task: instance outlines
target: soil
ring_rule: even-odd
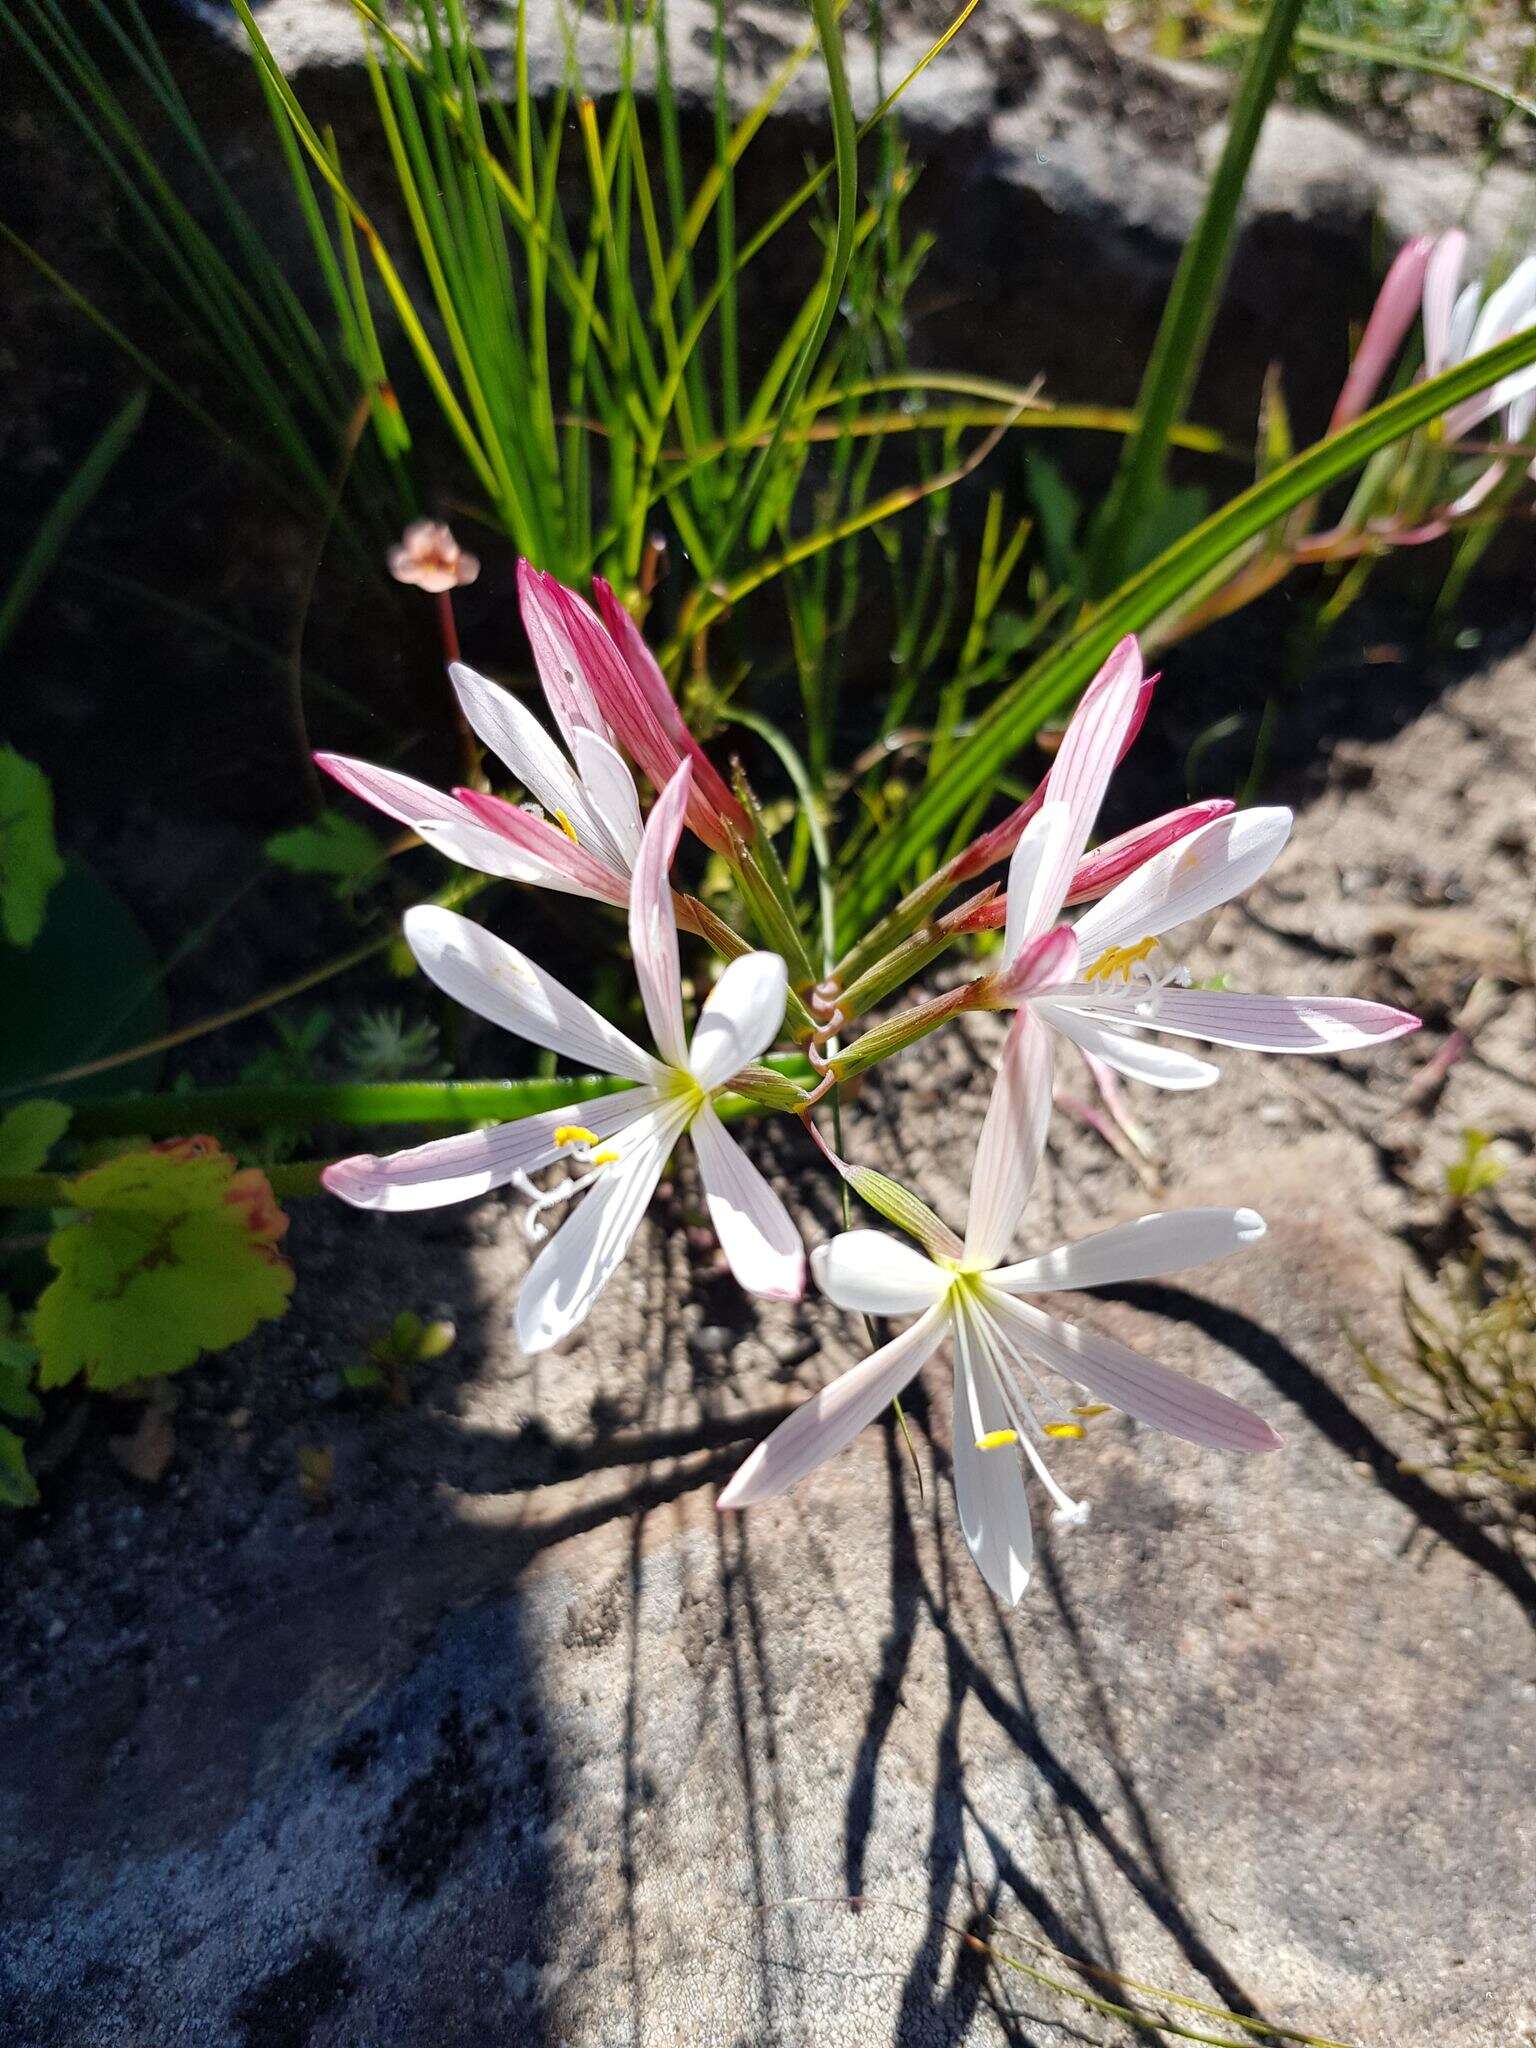
[[[883,1423],[783,1504],[719,1519],[713,1492],[775,1418],[859,1355],[860,1331],[821,1302],[753,1304],[723,1279],[687,1175],[666,1187],[592,1321],[556,1356],[520,1358],[507,1323],[527,1249],[511,1202],[392,1219],[303,1204],[290,1237],[300,1285],[287,1319],[180,1382],[171,1471],[148,1487],[117,1467],[104,1407],[36,1513],[4,1530],[0,1728],[0,2037],[23,2048],[393,2048],[422,2043],[982,2043],[1069,2039],[1082,2015],[958,1937],[1005,1925],[1149,1983],[1378,2048],[1502,2048],[1536,2020],[1519,1965],[1536,1909],[1533,1533],[1497,1499],[1459,1491],[1432,1435],[1367,1381],[1351,1342],[1400,1358],[1399,1283],[1425,1280],[1447,1237],[1443,1173],[1468,1125],[1493,1132],[1510,1164],[1481,1225],[1496,1250],[1528,1241],[1536,1218],[1536,1001],[1529,956],[1536,836],[1536,643],[1453,680],[1406,660],[1355,670],[1354,736],[1319,755],[1293,733],[1276,772],[1302,810],[1292,846],[1262,887],[1209,922],[1191,964],[1244,986],[1368,995],[1420,1010],[1426,1029],[1373,1057],[1302,1063],[1228,1054],[1220,1087],[1189,1098],[1130,1091],[1153,1161],[1127,1162],[1062,1106],[1028,1234],[1042,1244],[1170,1201],[1249,1201],[1271,1221],[1264,1244],[1225,1266],[1070,1306],[1262,1408],[1287,1439],[1277,1458],[1227,1462],[1110,1419],[1061,1454],[1064,1483],[1095,1503],[1085,1532],[1042,1531],[1036,1581],[1012,1615],[994,1606],[959,1543],[949,1482],[946,1364],[930,1366],[909,1407],[915,1458]],[[997,1027],[949,1030],[874,1078],[850,1118],[850,1150],[911,1182],[958,1223]],[[417,1375],[404,1411],[347,1393],[341,1372],[399,1307],[455,1321],[456,1347]],[[815,1240],[838,1226],[832,1196],[799,1130],[771,1123],[751,1143]],[[1432,1087],[1435,1056],[1458,1027],[1470,1042]]]

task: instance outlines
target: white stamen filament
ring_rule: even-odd
[[[542,1243],[550,1234],[540,1219],[545,1210],[571,1202],[596,1181],[605,1167],[616,1162],[618,1154],[611,1146],[591,1144],[587,1135],[572,1140],[560,1148],[556,1158],[592,1169],[576,1177],[567,1175],[545,1190],[540,1190],[525,1171],[514,1172],[510,1183],[529,1205],[522,1219],[522,1230],[530,1243]]]
[[[1089,1520],[1090,1503],[1075,1501],[1056,1482],[1033,1439],[1045,1437],[1029,1395],[1012,1381],[1002,1364],[1005,1360],[1026,1375],[1046,1411],[1065,1418],[1069,1412],[1043,1388],[1027,1360],[980,1304],[973,1304],[979,1325],[980,1347],[1016,1432],[1018,1444],[1054,1503],[1053,1519],[1060,1524],[1078,1526]]]

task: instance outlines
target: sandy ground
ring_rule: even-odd
[[[1086,1530],[1042,1532],[1036,1579],[1013,1614],[998,1609],[962,1550],[949,1480],[947,1365],[930,1366],[911,1406],[915,1462],[884,1423],[788,1500],[739,1519],[717,1516],[713,1493],[769,1421],[859,1354],[858,1329],[815,1299],[793,1308],[743,1303],[687,1228],[697,1197],[685,1179],[652,1214],[620,1279],[563,1354],[523,1361],[506,1329],[525,1246],[509,1205],[389,1221],[309,1205],[293,1228],[301,1291],[287,1321],[183,1384],[175,1466],[157,1489],[135,1486],[93,1440],[55,1484],[47,1521],[8,1535],[0,1708],[0,2039],[21,2048],[457,2048],[466,2045],[982,2044],[1133,2039],[962,1942],[1001,1925],[1156,1985],[1373,2048],[1504,2048],[1536,2024],[1524,1957],[1536,1911],[1536,1587],[1527,1535],[1422,1469],[1434,1446],[1364,1378],[1349,1333],[1396,1357],[1396,1291],[1436,1244],[1443,1168],[1470,1123],[1498,1132],[1513,1163],[1487,1227],[1509,1239],[1531,1231],[1536,1009],[1527,956],[1536,825],[1536,663],[1529,649],[1453,687],[1392,739],[1337,747],[1272,878],[1203,933],[1197,958],[1238,985],[1376,995],[1423,1010],[1427,1031],[1370,1061],[1286,1062],[1229,1054],[1221,1087],[1196,1098],[1135,1097],[1172,1200],[1248,1201],[1271,1219],[1265,1243],[1222,1267],[1068,1306],[1262,1409],[1287,1439],[1281,1455],[1245,1464],[1108,1419],[1059,1457],[1064,1483],[1094,1503]],[[880,1075],[850,1119],[850,1148],[913,1182],[959,1222],[995,1027],[951,1031]],[[1155,1187],[1063,1113],[1028,1234],[1039,1243],[1160,1205]],[[454,1316],[462,1335],[404,1413],[370,1409],[339,1384],[367,1330],[400,1305]],[[772,1128],[756,1144],[816,1239],[837,1221],[802,1137]],[[1409,1091],[1457,1018],[1476,1028],[1437,1094]],[[332,1452],[329,1496],[307,1503],[296,1468],[301,1447]]]

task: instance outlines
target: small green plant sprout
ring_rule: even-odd
[[[440,1056],[438,1027],[425,1018],[406,1022],[400,1007],[366,1011],[347,1029],[339,1048],[347,1073],[360,1080],[385,1082],[414,1078],[443,1078],[452,1070]]]
[[[1406,1368],[1400,1376],[1384,1368],[1361,1342],[1352,1339],[1356,1355],[1376,1386],[1395,1404],[1421,1419],[1434,1435],[1442,1455],[1440,1468],[1459,1479],[1491,1481],[1512,1491],[1516,1505],[1528,1509],[1536,1500],[1536,1271],[1523,1265],[1494,1270],[1476,1253],[1465,1261],[1449,1261],[1438,1276],[1446,1307],[1440,1314],[1405,1285],[1402,1306],[1407,1348]]]
[[[368,1343],[368,1360],[344,1369],[344,1383],[356,1392],[377,1392],[394,1407],[404,1407],[410,1404],[410,1376],[416,1367],[445,1355],[457,1338],[454,1324],[446,1320],[426,1321],[414,1312],[405,1309],[396,1315],[386,1330],[374,1335]]]
[[[1469,1126],[1462,1133],[1460,1151],[1455,1161],[1445,1169],[1445,1186],[1452,1203],[1463,1208],[1478,1196],[1499,1184],[1509,1169],[1490,1133]]]

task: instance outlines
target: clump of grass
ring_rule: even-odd
[[[1466,1259],[1447,1261],[1437,1279],[1444,1308],[1429,1303],[1406,1284],[1401,1298],[1407,1356],[1397,1372],[1384,1367],[1356,1340],[1355,1353],[1377,1387],[1393,1402],[1426,1423],[1439,1448],[1438,1468],[1459,1479],[1490,1481],[1512,1492],[1516,1506],[1527,1509],[1536,1503],[1536,1270],[1523,1264],[1495,1268],[1476,1252]]]

